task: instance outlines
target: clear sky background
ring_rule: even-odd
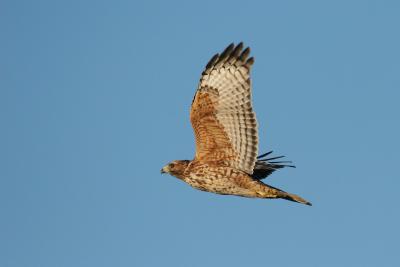
[[[174,266],[400,266],[399,254],[400,222],[399,206],[400,94],[400,1],[394,1],[140,1],[4,1],[0,2],[0,255],[1,267]],[[286,169],[275,173],[265,182],[302,196],[313,203],[312,207],[281,200],[250,199],[206,193],[195,190],[171,176],[159,174],[161,167],[173,159],[192,159],[194,152],[194,140],[189,118],[189,108],[202,70],[210,57],[232,42],[240,41],[251,47],[256,60],[253,70],[253,97],[260,128],[260,153],[273,149],[276,155],[285,155],[297,165],[297,169]]]

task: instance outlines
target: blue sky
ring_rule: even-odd
[[[85,1],[6,1],[0,2],[0,124],[0,266],[9,267],[37,266],[43,267],[86,266],[399,266],[398,246],[400,218],[398,205],[400,132],[399,116],[400,82],[400,5],[398,1]],[[210,57],[230,43],[240,41],[251,47],[256,60],[253,70],[253,97],[260,128],[260,152],[272,150],[293,160],[297,167],[276,172],[265,182],[309,199],[314,205],[310,207],[281,200],[248,199],[231,196],[222,196],[196,191],[173,177],[160,175],[161,166],[174,159],[192,159],[194,152],[193,134],[189,121],[189,108],[200,74]]]

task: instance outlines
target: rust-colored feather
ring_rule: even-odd
[[[253,62],[253,59],[246,60],[249,52],[248,48],[242,52],[243,44],[241,43],[237,46],[231,45],[227,47],[221,55],[214,56],[207,65],[202,75],[201,80],[193,101],[190,116],[195,135],[196,143],[196,151],[195,160],[206,162],[214,162],[220,165],[233,167],[252,175],[256,160],[258,148],[258,135],[256,117],[252,109],[251,98],[250,68]]]
[[[251,98],[251,90],[250,71],[254,61],[254,57],[250,57],[250,48],[243,49],[243,43],[229,45],[221,54],[217,54],[211,58],[202,74],[199,85],[192,102],[190,118],[194,130],[196,145],[196,151],[194,160],[175,160],[162,168],[160,173],[168,173],[182,180],[197,189],[209,192],[255,198],[281,198],[309,205],[310,203],[298,196],[265,184],[261,180],[277,169],[294,166],[284,164],[291,162],[275,161],[283,156],[266,158],[273,152],[264,153],[257,158],[258,146],[258,133],[256,117],[252,107]]]

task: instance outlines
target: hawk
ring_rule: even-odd
[[[312,204],[296,195],[284,191],[266,184],[261,181],[277,169],[294,166],[288,165],[289,161],[275,161],[284,156],[270,157],[271,151],[257,157],[258,151],[258,126],[255,113],[252,108],[250,71],[254,61],[253,57],[248,58],[250,53],[250,47],[243,49],[243,43],[239,43],[236,47],[232,42],[221,54],[214,55],[206,66],[201,76],[200,82],[191,105],[190,120],[194,131],[196,147],[194,160],[175,160],[163,167],[160,173],[168,173],[187,183],[195,189],[225,195],[234,195],[251,198],[284,199],[308,205]]]

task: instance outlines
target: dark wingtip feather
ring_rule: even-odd
[[[231,60],[233,58],[237,59],[239,55],[243,48],[243,44],[241,41],[234,49],[230,56]]]
[[[268,152],[258,156],[257,159],[263,158],[264,157],[274,152],[272,150]]]
[[[250,53],[250,49],[248,46],[247,48],[243,50],[243,51],[239,57],[240,60],[244,62],[247,58]]]
[[[296,168],[296,166],[295,165],[291,165],[283,164],[281,164],[285,162],[267,162],[271,164],[272,164],[274,168],[282,168],[287,167]]]
[[[268,158],[265,158],[270,155],[274,151],[269,151],[269,152],[262,154],[257,157],[257,160],[254,168],[252,177],[255,179],[259,180],[263,179],[268,176],[273,172],[279,169],[287,167],[295,168],[295,166],[294,165],[290,165],[287,163],[293,163],[290,161],[270,161],[276,159],[282,158],[285,156],[280,156]]]
[[[264,161],[269,161],[281,158],[286,157],[284,156],[277,156],[275,157],[264,159]]]
[[[239,62],[249,69],[254,63],[254,58],[252,57],[247,59],[247,58],[250,53],[250,48],[248,47],[243,50],[244,45],[241,41],[236,47],[234,43],[229,44],[224,50],[222,53],[214,55],[214,57],[207,63],[206,68],[210,68],[214,66],[214,65],[218,66],[227,62],[231,64],[236,64],[234,63]]]
[[[218,53],[214,55],[209,61],[206,66],[206,69],[210,68],[213,64],[214,65],[217,60],[218,60],[219,55]]]
[[[284,163],[292,163],[292,161],[269,161],[269,163],[279,164]]]
[[[222,61],[228,57],[233,50],[234,48],[234,43],[231,43],[230,45],[225,48],[225,49],[221,54],[219,58],[220,58],[220,61]]]
[[[253,65],[255,60],[254,59],[253,57],[252,57],[248,59],[245,64],[248,66],[252,66]]]

